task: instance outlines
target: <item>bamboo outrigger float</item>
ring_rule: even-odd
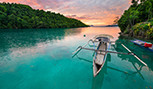
[[[73,57],[79,53],[81,49],[82,50],[83,49],[88,50],[95,51],[95,53],[93,59],[93,76],[95,77],[101,70],[105,63],[107,55],[107,53],[114,53],[119,54],[132,55],[136,58],[143,64],[146,66],[147,66],[147,64],[143,62],[140,58],[130,51],[125,45],[121,44],[126,50],[128,50],[129,53],[117,52],[109,51],[109,49],[111,45],[112,41],[110,39],[114,38],[113,37],[113,36],[105,34],[100,34],[102,35],[98,35],[94,37],[95,38],[89,40],[87,44],[86,44],[83,46],[79,46],[75,52],[73,52]],[[89,43],[90,42],[92,42],[94,47],[94,49],[89,48],[85,48]],[[98,42],[98,46],[96,48],[95,43],[96,43]]]

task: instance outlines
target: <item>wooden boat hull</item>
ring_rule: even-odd
[[[95,55],[93,59],[93,73],[94,77],[98,75],[105,63],[105,59],[107,55],[107,53],[105,52],[101,52],[97,51],[95,54]],[[107,50],[107,43],[100,42],[97,48],[97,50]]]
[[[98,75],[105,63],[105,62],[101,65],[99,69],[97,67],[95,61],[93,61],[93,74],[95,78],[97,75]]]

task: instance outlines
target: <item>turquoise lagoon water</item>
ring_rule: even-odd
[[[59,29],[38,29],[14,30],[10,30],[6,31],[6,30],[1,31],[0,36],[0,89],[153,89],[153,53],[150,52],[135,45],[130,42],[130,39],[120,38],[118,34],[120,31],[118,27],[88,27],[86,28]],[[113,35],[115,38],[112,40],[117,41],[116,44],[112,45],[110,50],[120,52],[128,52],[117,42],[121,42],[125,45],[135,53],[146,63],[147,63],[148,67],[147,67],[140,63],[137,59],[132,56],[128,55],[110,54],[107,55],[107,60],[102,70],[97,77],[94,78],[93,75],[92,65],[93,53],[92,51],[81,50],[79,54],[72,58],[72,54],[78,46],[86,44],[88,40],[98,34],[105,34],[103,33]]]

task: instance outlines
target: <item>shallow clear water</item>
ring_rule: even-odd
[[[118,34],[120,31],[118,27],[88,27],[86,28],[60,29],[35,29],[31,29],[23,30],[17,31],[19,30],[13,30],[1,31],[0,36],[0,89],[153,89],[153,53],[137,46],[131,43],[129,39],[118,38]],[[121,42],[124,44],[142,59],[149,66],[147,67],[140,63],[137,59],[130,55],[112,54],[112,53],[107,55],[107,60],[102,70],[97,77],[93,78],[92,62],[93,56],[93,52],[91,51],[81,50],[79,54],[72,58],[72,54],[78,46],[86,44],[88,40],[98,34],[105,34],[103,33],[112,35],[115,37],[114,41]],[[128,52],[118,43],[114,44],[116,45],[112,45],[110,50],[120,52]]]

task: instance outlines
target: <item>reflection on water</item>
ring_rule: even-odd
[[[0,29],[2,30],[0,34],[1,37],[0,38],[1,43],[0,47],[1,51],[5,51],[9,49],[10,48],[28,47],[34,46],[38,43],[51,41],[54,40],[60,40],[64,39],[64,37],[68,35],[78,34],[82,31],[81,30],[77,30],[73,29],[75,30],[69,29],[67,32],[67,29],[32,29],[16,30],[15,29],[11,30],[3,29],[5,30]]]
[[[0,37],[0,89],[120,89],[148,89],[153,87],[153,61],[153,57],[152,53],[137,46],[131,43],[130,39],[118,38],[118,34],[120,31],[118,27],[87,27],[83,28],[63,29],[36,29],[14,30],[1,30]],[[92,62],[93,58],[93,51],[82,50],[72,59],[72,53],[78,46],[86,44],[88,40],[98,34],[109,34],[114,36],[116,41],[115,45],[112,45],[111,50],[119,52],[128,52],[117,42],[121,42],[124,44],[146,63],[147,63],[148,67],[147,67],[142,64],[132,56],[128,55],[114,54],[108,54],[107,57],[106,62],[102,70],[97,77],[93,78]]]
[[[120,50],[124,51],[122,50],[127,51],[124,49],[123,48],[120,44],[120,43],[117,42],[122,42],[123,43],[133,52],[137,55],[138,55],[139,58],[143,60],[141,61],[143,61],[148,64],[149,67],[152,71],[153,69],[153,65],[150,63],[153,62],[153,54],[152,56],[153,53],[147,50],[143,49],[140,47],[136,45],[134,45],[131,41],[130,43],[131,38],[130,40],[128,39],[129,40],[125,39],[119,39],[116,41],[116,45],[114,47],[116,51],[122,51]],[[122,55],[118,54],[118,58],[119,57],[123,60],[127,60],[133,64],[135,65],[136,64],[140,65],[138,66],[140,67],[144,66],[142,63],[137,60],[133,60],[134,58],[128,55]]]
[[[27,29],[21,30],[23,29],[14,30],[16,29],[10,30],[4,29],[3,31],[1,28],[0,39],[0,60],[3,61],[11,60],[10,56],[18,56],[22,57],[24,55],[36,54],[46,47],[47,45],[45,44],[50,43],[55,43],[56,41],[64,39],[65,36],[78,34],[82,31],[80,30],[75,30],[69,29],[69,31],[66,30],[68,29]],[[8,53],[12,55],[8,56]],[[2,63],[2,62],[0,63],[1,65]]]

